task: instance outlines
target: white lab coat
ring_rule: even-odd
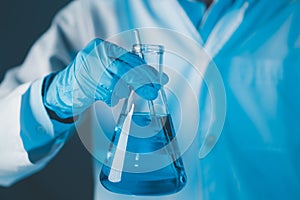
[[[152,27],[160,27],[177,31],[189,37],[195,42],[204,47],[217,65],[223,78],[226,92],[227,112],[225,124],[220,139],[213,150],[204,158],[198,159],[198,143],[193,144],[184,156],[186,164],[194,167],[187,167],[188,185],[177,194],[161,197],[135,197],[116,194],[107,191],[100,185],[98,176],[102,165],[95,161],[95,199],[150,199],[154,198],[171,199],[254,199],[290,197],[291,198],[300,197],[298,189],[300,185],[300,163],[296,153],[300,151],[299,123],[300,119],[299,100],[300,92],[297,83],[299,79],[299,54],[300,42],[298,21],[300,14],[299,2],[283,0],[272,2],[250,0],[246,1],[236,1],[218,20],[208,37],[203,39],[176,0],[146,0],[142,1],[132,0],[121,1],[117,0],[73,1],[57,15],[48,31],[36,41],[22,65],[8,71],[0,88],[0,121],[0,185],[7,186],[40,170],[55,156],[69,135],[71,125],[64,125],[50,120],[42,104],[41,87],[43,77],[53,71],[62,69],[69,64],[76,53],[95,37],[108,38],[123,31],[135,28]],[[36,148],[50,141],[55,141],[49,153],[38,162],[34,164],[30,162],[25,146],[29,143],[32,148]]]

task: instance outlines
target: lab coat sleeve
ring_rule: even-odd
[[[41,94],[43,81],[43,77],[54,71],[61,70],[70,63],[75,55],[89,40],[93,38],[93,32],[85,27],[91,25],[88,4],[83,5],[82,1],[74,1],[58,13],[49,29],[33,46],[23,64],[8,71],[0,86],[0,119],[1,123],[0,128],[0,186],[9,186],[21,179],[25,178],[31,174],[40,170],[52,159],[61,148],[74,128],[74,124],[63,124],[50,119],[44,107]],[[35,158],[30,157],[35,153]]]

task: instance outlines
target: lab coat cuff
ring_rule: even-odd
[[[42,96],[42,91],[43,79],[40,79],[33,82],[28,90],[22,95],[21,115],[20,123],[21,121],[21,130],[20,134],[23,142],[24,147],[28,154],[29,160],[33,163],[37,163],[38,161],[50,159],[54,155],[55,155],[69,137],[73,131],[74,124],[64,124],[50,119],[46,110],[43,103]]]
[[[32,83],[30,90],[30,107],[32,108],[32,112],[34,116],[42,126],[48,134],[52,136],[52,137],[56,137],[63,133],[67,132],[74,127],[74,123],[64,123],[50,118],[46,109],[43,102],[43,98],[42,94],[43,86],[44,79],[39,79]]]

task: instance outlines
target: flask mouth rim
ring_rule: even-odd
[[[164,52],[164,47],[163,45],[149,44],[134,44],[132,47],[132,51],[135,53],[149,53],[153,52],[151,53],[163,54]]]

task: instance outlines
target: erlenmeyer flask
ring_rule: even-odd
[[[156,99],[149,101],[144,99],[132,90],[129,98],[124,101],[124,104],[114,132],[108,152],[100,174],[100,183],[107,189],[112,192],[124,194],[139,195],[163,195],[177,192],[183,188],[187,180],[183,164],[176,139],[172,120],[171,116],[168,112],[166,103],[166,96],[163,88],[161,88]],[[160,45],[152,45],[140,44],[133,46],[133,52],[143,57],[147,63],[155,68],[162,74],[163,72],[163,58],[164,48]]]

